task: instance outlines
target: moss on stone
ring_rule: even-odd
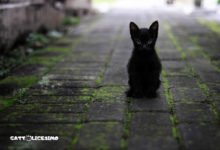
[[[215,33],[219,34],[220,36],[220,24],[217,22],[213,21],[209,21],[202,19],[198,19],[198,22],[202,25],[206,27]]]
[[[100,85],[103,79],[103,75],[102,77],[101,75],[97,77],[95,81],[96,83],[96,85]]]
[[[92,97],[90,96],[79,96],[79,101],[91,101]]]
[[[114,101],[120,98],[124,95],[125,88],[121,86],[109,86],[105,87],[102,87],[97,90],[93,96],[94,96],[94,99],[99,100],[110,101],[108,102]]]
[[[198,86],[203,92],[207,97],[208,99],[210,96],[209,89],[207,85],[201,81],[201,80],[198,74],[190,64],[187,64],[187,68],[191,71],[189,71],[191,74],[196,80]],[[168,35],[168,36],[176,48],[181,54],[183,56],[185,56],[181,58],[184,60],[185,60],[187,55],[186,54],[182,49],[178,41],[175,37],[171,31],[171,29],[169,25],[167,24],[165,24],[164,27]],[[199,51],[199,52],[202,56],[210,61],[211,61],[210,56],[201,50],[201,48],[198,44],[198,37],[190,37],[191,40],[193,44],[197,47],[197,51]],[[173,101],[171,100],[172,98],[169,94],[168,86],[168,82],[165,76],[166,76],[166,74],[163,70],[162,75],[164,78],[164,83],[163,83],[165,90],[165,94],[168,101],[169,107],[171,103],[172,104]],[[199,22],[209,27],[213,32],[220,33],[219,31],[220,31],[219,25],[218,25],[217,24],[204,21],[199,20],[201,21]],[[218,118],[218,115],[217,110],[214,103],[212,101],[210,104],[210,107],[215,117]],[[216,67],[215,68],[218,72],[219,68]],[[172,107],[170,107],[171,109],[172,111]],[[217,30],[217,25],[218,27],[218,29]]]
[[[40,56],[42,57],[38,56],[34,56],[29,59],[24,63],[26,64],[39,64],[43,65],[47,67],[49,67],[53,65],[57,62],[63,59],[63,56],[61,55],[57,56],[51,57],[46,57]]]
[[[169,82],[167,78],[167,74],[165,70],[163,70],[162,73],[163,84],[165,97],[166,97],[166,101],[167,101],[170,112],[170,119],[172,123],[172,134],[173,136],[177,141],[180,145],[184,145],[181,143],[183,143],[182,139],[179,133],[179,131],[177,127],[178,123],[178,121],[174,112],[174,103],[172,93],[170,93],[170,89]]]
[[[164,69],[162,72],[162,78],[163,82],[162,83],[164,88],[164,92],[168,105],[169,108],[172,113],[173,109],[173,102],[174,104],[173,99],[172,93],[171,95],[169,88],[170,89],[169,83],[167,78],[167,74]]]
[[[172,127],[172,134],[175,139],[179,140],[181,137],[180,136],[179,129],[178,131],[177,127]]]
[[[71,51],[72,50],[72,46],[76,45],[80,40],[80,38],[78,38],[73,41],[72,42],[71,46],[65,47],[54,46],[50,46],[40,50],[36,51],[23,63],[24,65],[33,64],[40,64],[44,66],[45,68],[36,75],[26,76],[17,76],[15,75],[9,76],[4,79],[0,81],[0,84],[14,83],[15,84],[22,88],[21,90],[25,88],[26,89],[28,88],[38,81],[39,77],[41,76],[47,71],[54,65],[59,61],[61,61],[67,53]],[[0,110],[10,106],[20,98],[20,97],[25,94],[19,90],[20,91],[16,91],[16,93],[10,97],[0,97]],[[60,41],[69,41],[69,39],[65,38],[61,38]],[[52,93],[48,93],[48,91],[44,91],[48,94],[54,94]],[[92,99],[90,98],[84,97],[83,99]],[[47,52],[50,52],[48,53],[49,55],[49,56],[48,57]],[[51,55],[50,55],[51,53],[53,54]]]
[[[60,52],[65,53],[69,52],[71,48],[69,47],[58,47],[54,46],[51,46],[47,47],[43,50],[45,51],[52,52],[50,51],[55,52]]]
[[[16,84],[21,87],[28,87],[32,85],[32,84],[37,82],[38,81],[38,77],[33,75],[29,76],[9,76],[6,78],[0,81],[1,84],[9,83],[13,83]]]
[[[11,106],[16,100],[16,97],[7,98],[1,97],[0,98],[0,110],[2,110],[7,107]]]
[[[93,89],[89,88],[83,88],[79,91],[84,95],[90,95],[91,94],[91,90]]]
[[[74,125],[74,128],[78,130],[80,130],[81,129],[83,125],[81,124],[78,124]]]
[[[15,102],[20,99],[22,99],[25,95],[25,91],[26,93],[27,88],[22,88],[18,90],[17,90],[14,96],[13,94],[11,97],[3,97],[5,96],[1,97],[0,98],[0,110],[2,110],[14,104],[14,102]]]
[[[128,148],[128,144],[126,140],[125,139],[121,139],[120,142],[120,149],[122,150],[126,150]]]
[[[201,46],[199,45],[198,38],[197,36],[191,36],[190,39],[192,42],[192,43],[196,49],[195,49],[192,51],[188,52],[188,54],[192,57],[196,57],[201,56],[206,59],[209,60],[212,65],[213,65],[214,69],[216,69],[219,73],[220,71],[220,67],[219,69],[218,64],[215,63],[215,60],[212,60],[212,59],[209,53],[205,52]]]
[[[164,28],[166,31],[169,38],[172,42],[176,48],[177,51],[181,53],[180,54],[183,61],[184,60],[186,59],[186,55],[183,51],[183,50],[178,41],[175,37],[171,31],[170,26],[168,24],[164,24]]]

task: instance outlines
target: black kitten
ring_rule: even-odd
[[[150,29],[144,28],[139,29],[139,28],[135,23],[131,22],[130,25],[130,31],[132,42],[133,40],[134,47],[131,58],[130,59],[127,67],[128,71],[129,79],[128,83],[130,87],[130,88],[127,92],[127,96],[130,97],[142,98],[143,97],[156,97],[156,90],[159,88],[160,84],[160,80],[159,78],[161,71],[162,66],[155,50],[155,44],[157,39],[159,26],[158,21],[154,21],[149,28]]]

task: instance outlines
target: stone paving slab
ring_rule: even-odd
[[[213,125],[205,125],[207,124],[201,125],[190,125],[184,124],[180,126],[180,130],[183,135],[183,139],[184,139],[186,145],[186,149],[192,150],[195,149],[202,149],[200,150],[211,149],[215,150],[219,149],[218,145],[220,136],[219,130],[219,126]],[[202,141],[204,142],[201,142]]]
[[[85,112],[86,108],[88,107],[86,103],[78,103],[70,105],[71,104],[67,104],[61,103],[63,104],[33,104],[19,105],[15,105],[9,108],[4,111],[5,113],[9,113],[13,111],[16,111],[18,113],[22,112],[27,113],[60,113],[80,113]]]
[[[175,108],[176,114],[179,121],[180,122],[197,123],[207,122],[211,124],[216,121],[215,120],[215,119],[211,112],[210,107],[205,104],[179,104],[175,106]]]
[[[3,123],[52,123],[56,124],[61,123],[79,123],[84,121],[84,117],[85,115],[81,113],[20,113],[14,112],[16,113],[10,113],[10,114],[3,117],[1,117],[0,122]]]
[[[176,88],[175,87],[169,90],[172,92],[173,96],[174,103],[175,102],[185,102],[183,101],[191,103],[196,102],[203,102],[207,100],[207,96],[200,90],[202,89],[196,88],[184,88],[180,87]]]
[[[124,112],[125,108],[125,105],[122,103],[111,103],[99,102],[95,102],[91,104],[89,109],[88,110],[88,121],[123,121]]]
[[[133,136],[133,138],[132,136],[128,145],[128,149],[131,150],[137,149],[142,150],[150,149],[153,150],[161,150],[159,149],[168,150],[174,150],[178,149],[178,146],[175,140],[170,136],[167,137],[163,136],[153,136],[155,137],[149,136],[139,136],[137,137]]]
[[[27,97],[21,100],[20,101],[21,105],[22,103],[29,104],[61,104],[59,105],[64,104],[70,104],[83,103],[87,103],[91,101],[91,96],[30,96],[28,97]]]
[[[101,123],[97,122],[92,123],[89,123],[84,125],[79,134],[78,140],[77,144],[72,147],[74,149],[119,149],[120,147],[120,141],[123,131],[122,125],[118,123],[112,122],[99,122]]]

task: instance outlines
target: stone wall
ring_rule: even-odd
[[[59,10],[53,7],[52,2],[54,1],[38,0],[17,0],[17,2],[16,2],[12,0],[1,0],[0,7],[0,54],[6,53],[9,50],[17,43],[18,43],[23,40],[23,39],[28,33],[36,31],[40,29],[52,29],[57,27],[61,22],[64,16],[64,14]]]

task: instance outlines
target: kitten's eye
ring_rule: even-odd
[[[148,42],[147,40],[147,45],[151,45],[153,42],[153,40],[149,40]]]
[[[141,41],[139,39],[135,39],[136,44],[141,45]]]

